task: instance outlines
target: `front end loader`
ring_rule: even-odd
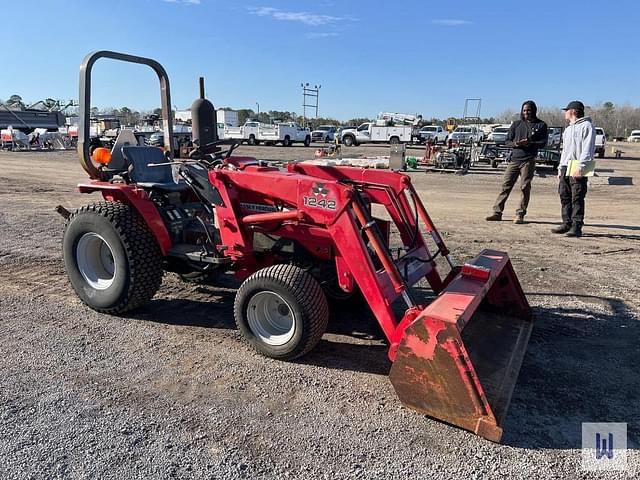
[[[215,109],[204,97],[204,87],[193,108],[208,113],[194,116],[194,145],[188,159],[172,159],[169,80],[163,68],[153,60],[107,51],[90,53],[81,64],[79,157],[91,180],[78,186],[82,193],[100,192],[105,200],[69,213],[63,242],[64,260],[72,285],[84,304],[103,313],[120,314],[148,303],[160,286],[164,271],[176,272],[187,281],[215,282],[222,274],[242,279],[234,304],[235,321],[246,342],[263,355],[288,361],[309,352],[324,334],[333,302],[361,293],[380,325],[389,345],[390,379],[402,403],[429,416],[471,431],[497,443],[532,328],[530,308],[506,253],[487,249],[458,267],[408,177],[396,172],[343,167],[326,167],[297,162],[282,170],[253,158],[237,156],[210,132],[215,130]],[[148,65],[156,71],[160,82],[166,145],[165,151],[120,139],[111,151],[99,150],[90,157],[88,148],[91,66],[102,57]],[[434,296],[430,302],[420,301],[413,286],[427,283]],[[393,305],[398,300],[407,305],[402,316],[395,315]],[[440,274],[437,259],[443,258],[450,271]]]

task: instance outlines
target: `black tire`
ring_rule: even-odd
[[[292,360],[305,354],[315,347],[326,330],[329,314],[326,298],[320,285],[309,273],[297,266],[289,264],[278,264],[258,271],[244,281],[237,292],[234,305],[234,314],[236,325],[248,343],[259,353],[268,357],[283,360]],[[283,301],[286,310],[293,316],[293,334],[285,343],[274,345],[267,343],[252,329],[248,311],[250,307],[256,309],[255,296],[266,293],[276,295]]]
[[[399,144],[400,143],[400,139],[398,137],[394,136],[389,139],[389,143],[393,145],[395,144]]]
[[[251,134],[247,142],[249,144],[247,145],[253,146],[257,144],[256,140],[255,135]]]
[[[604,150],[602,150],[598,152],[598,158],[604,158],[605,154]]]
[[[342,138],[342,142],[345,146],[349,147],[354,145],[355,144],[355,140],[353,136],[351,135],[347,135]]]
[[[290,147],[291,145],[291,141],[289,136],[287,134],[284,139],[282,143],[283,146],[286,147]]]
[[[491,167],[495,169],[498,168],[498,161],[496,160],[492,160],[491,163]]]
[[[119,314],[143,306],[153,297],[161,285],[163,273],[161,252],[157,241],[145,222],[131,206],[118,202],[99,202],[82,207],[71,215],[66,225],[63,238],[63,252],[65,267],[71,283],[79,298],[89,307],[102,313]],[[108,286],[96,289],[89,281],[79,266],[79,256],[85,251],[85,258],[89,257],[89,247],[79,247],[81,240],[85,246],[90,241],[96,242],[97,237],[108,246],[106,250],[113,265],[112,279],[107,280]],[[111,274],[105,271],[105,278]],[[100,246],[100,258],[103,251]]]
[[[309,147],[311,143],[311,138],[310,136],[306,136],[304,141],[304,145],[305,147]]]
[[[333,307],[340,308],[360,306],[364,305],[364,297],[356,284],[351,292],[346,292],[341,289],[336,278],[334,278],[323,283],[323,290],[329,304]]]

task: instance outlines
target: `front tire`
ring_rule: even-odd
[[[96,311],[112,314],[119,314],[145,305],[156,293],[162,282],[162,257],[158,243],[145,222],[131,206],[118,202],[99,202],[82,207],[72,214],[66,226],[63,239],[63,253],[66,270],[72,285],[82,302]]]
[[[390,138],[389,143],[393,145],[401,143],[399,138],[394,136]]]
[[[282,143],[283,146],[286,147],[290,147],[291,145],[291,141],[289,136],[287,134],[284,139]]]
[[[305,147],[309,147],[311,143],[311,138],[310,136],[306,136],[304,141],[304,145]]]
[[[345,146],[349,147],[354,145],[355,144],[355,140],[354,139],[351,135],[348,135],[342,138],[342,142]]]
[[[237,327],[247,342],[259,353],[268,357],[283,360],[291,360],[301,356],[313,349],[320,340],[326,329],[329,315],[327,301],[320,285],[309,273],[297,266],[289,264],[278,264],[258,271],[246,279],[238,290],[234,305],[234,315]]]

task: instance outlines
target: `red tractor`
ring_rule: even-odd
[[[265,356],[289,361],[310,351],[324,334],[329,314],[329,300],[341,299],[357,293],[365,298],[388,340],[392,383],[403,404],[497,442],[532,328],[529,306],[506,253],[486,249],[461,267],[457,267],[407,175],[394,172],[345,167],[325,167],[298,162],[283,170],[252,158],[232,156],[233,146],[223,153],[216,132],[215,110],[203,91],[192,107],[194,147],[188,159],[173,159],[169,81],[163,66],[153,60],[107,51],[90,53],[81,64],[79,157],[91,180],[78,186],[81,193],[100,192],[105,199],[69,213],[63,242],[65,266],[74,289],[85,304],[101,313],[120,314],[147,304],[160,287],[164,271],[176,272],[185,277],[214,283],[220,275],[234,275],[243,281],[235,297],[234,314],[237,327],[250,345]],[[157,72],[161,88],[165,149],[136,145],[134,136],[121,136],[111,151],[100,150],[88,155],[91,68],[102,57],[147,65]],[[428,282],[436,298],[427,305],[419,304],[411,287],[421,280]],[[407,309],[399,318],[392,309],[392,303],[401,297]],[[435,265],[439,256],[447,260],[450,271],[442,276]],[[399,242],[401,248],[391,248],[392,242]]]

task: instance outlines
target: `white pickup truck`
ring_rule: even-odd
[[[280,143],[286,147],[290,146],[294,143],[302,143],[306,146],[309,146],[311,142],[311,133],[308,128],[304,128],[294,122],[284,122],[273,125],[269,125],[262,128],[259,133],[258,139],[268,144],[273,144]]]
[[[224,139],[231,139],[245,141],[250,145],[255,145],[259,144],[259,140],[261,129],[268,126],[259,122],[250,120],[245,122],[245,124],[239,127],[234,127],[224,126]]]
[[[599,158],[603,158],[605,154],[606,142],[606,136],[605,132],[602,128],[596,127],[595,130],[596,137],[595,142],[595,152],[597,153]]]
[[[418,131],[417,140],[420,143],[426,143],[429,139],[436,144],[441,143],[445,143],[447,135],[447,131],[443,127],[439,125],[428,125],[423,127]]]
[[[457,126],[453,132],[448,135],[446,141],[451,140],[458,143],[478,143],[483,140],[484,134],[480,129],[475,126]]]
[[[346,129],[341,132],[341,143],[347,146],[356,146],[363,143],[389,143],[393,144],[404,143],[410,143],[412,139],[412,126],[380,126],[370,122],[362,124],[355,129]]]

